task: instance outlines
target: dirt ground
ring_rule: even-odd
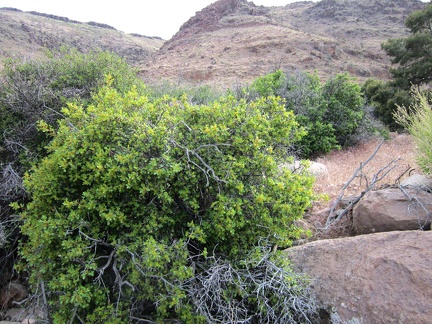
[[[373,158],[366,164],[367,160],[374,154],[381,142],[378,138],[344,150],[334,151],[320,158],[315,161],[326,165],[328,172],[328,177],[318,177],[315,184],[315,193],[324,194],[327,198],[316,202],[305,218],[305,224],[313,233],[312,240],[348,236],[353,235],[351,217],[350,213],[344,216],[329,229],[325,228],[331,208],[334,206],[342,192],[342,200],[338,208],[343,208],[351,198],[359,196],[372,182],[375,177],[380,177],[389,171],[387,175],[381,180],[376,182],[374,188],[397,184],[410,175],[421,172],[416,162],[416,146],[413,138],[407,134],[391,133],[391,140],[385,140]],[[362,165],[362,169],[349,185],[347,183]]]

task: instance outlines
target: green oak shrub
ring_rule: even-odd
[[[325,109],[323,109],[324,102],[323,97],[323,87],[319,78],[316,74],[298,72],[285,77],[286,83],[277,90],[277,94],[285,99],[285,105],[287,110],[294,112],[299,122],[307,132],[299,141],[295,143],[295,150],[300,157],[311,158],[330,152],[331,150],[340,148],[335,135],[335,130],[331,122],[325,120]]]
[[[22,178],[25,172],[42,157],[46,155],[45,145],[52,139],[52,133],[44,133],[37,130],[36,125],[37,121],[42,120],[54,129],[58,126],[56,121],[64,117],[60,110],[68,101],[72,101],[90,104],[92,100],[92,93],[105,84],[105,77],[108,73],[114,77],[112,86],[122,93],[134,86],[141,91],[145,91],[134,70],[122,58],[107,52],[92,52],[84,54],[74,49],[65,48],[58,51],[47,53],[46,57],[28,60],[20,59],[10,59],[5,62],[4,67],[0,73],[0,223],[7,233],[6,238],[7,242],[0,250],[0,286],[5,285],[12,270],[12,266],[16,258],[17,242],[20,237],[19,232],[19,221],[9,207],[10,202],[25,201],[28,197],[22,182]]]
[[[332,125],[334,129],[334,134],[338,144],[344,147],[352,145],[351,138],[355,133],[359,126],[365,114],[365,105],[363,96],[360,85],[353,82],[355,80],[345,73],[343,74],[339,74],[329,79],[324,85],[322,90],[323,102],[320,109],[323,110],[323,120]]]
[[[275,71],[275,72],[259,77],[250,85],[249,89],[252,93],[256,93],[260,97],[265,97],[277,95],[279,90],[284,87],[286,79],[286,75],[280,70]]]
[[[210,257],[241,269],[238,260],[248,260],[250,250],[265,238],[267,248],[274,246],[286,247],[305,232],[294,224],[301,217],[313,198],[312,178],[277,167],[280,162],[287,159],[286,150],[304,134],[293,115],[273,96],[249,102],[228,96],[207,105],[192,105],[186,96],[176,99],[166,96],[153,100],[135,90],[122,94],[109,84],[92,97],[91,104],[70,103],[60,112],[65,116],[55,130],[46,122],[39,122],[39,128],[56,134],[47,149],[49,153],[25,178],[25,186],[32,198],[22,211],[24,239],[20,251],[23,261],[22,268],[29,270],[32,289],[42,292],[47,301],[47,315],[55,323],[118,323],[178,321],[188,323],[206,323],[206,315],[198,311],[194,300],[197,280],[211,272]],[[261,297],[253,298],[250,294],[249,301],[251,308],[269,312],[272,308],[264,310]],[[295,277],[281,277],[282,281],[300,287],[304,284]],[[279,290],[274,288],[264,297],[277,303]],[[237,289],[234,282],[224,294],[228,295]],[[294,311],[288,305],[279,312]],[[243,293],[238,292],[235,298],[242,298]],[[211,312],[219,312],[215,304]],[[267,277],[270,284],[274,278]]]
[[[199,105],[208,104],[214,101],[218,100],[222,97],[225,96],[225,92],[217,88],[207,85],[193,86],[173,84],[168,82],[162,82],[149,85],[147,85],[147,90],[149,97],[154,99],[162,97],[167,95],[174,98],[179,98],[186,94],[187,94],[188,100],[191,104]]]
[[[399,87],[395,83],[391,81],[384,82],[384,81],[372,79],[368,79],[362,86],[366,99],[369,101],[373,108],[373,115],[392,131],[399,131],[404,128],[393,118],[399,106],[411,107],[412,102],[412,98],[409,91]]]

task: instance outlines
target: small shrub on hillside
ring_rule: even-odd
[[[252,83],[248,90],[253,93],[257,93],[259,97],[266,97],[271,96],[278,95],[279,90],[284,87],[286,79],[285,75],[280,69],[274,72],[258,78]]]
[[[301,157],[306,158],[310,158],[319,156],[319,155],[327,153],[334,149],[339,149],[340,147],[334,134],[334,129],[331,124],[324,123],[319,120],[312,120],[306,116],[301,115],[297,117],[301,126],[302,124],[307,134],[299,141],[294,144],[294,152]]]
[[[229,96],[208,105],[190,105],[187,97],[150,99],[133,91],[123,95],[108,85],[93,97],[91,105],[70,104],[62,112],[65,116],[48,148],[49,153],[26,178],[25,184],[31,195],[31,201],[23,209],[23,232],[26,237],[20,250],[34,290],[43,291],[48,301],[49,314],[55,323],[111,323],[168,321],[204,323],[207,315],[197,310],[191,289],[204,289],[202,282],[220,263],[210,264],[207,256],[223,261],[222,265],[234,264],[242,280],[250,286],[238,291],[238,280],[234,277],[220,297],[226,302],[229,295],[247,299],[247,308],[259,313],[250,318],[271,318],[271,311],[288,316],[306,309],[293,309],[293,303],[281,304],[278,299],[289,300],[291,287],[296,300],[305,285],[282,264],[265,273],[271,263],[239,264],[237,260],[249,260],[249,251],[261,237],[266,238],[269,246],[287,246],[304,232],[293,222],[301,217],[313,198],[311,178],[278,168],[278,163],[286,157],[286,149],[303,134],[293,116],[274,96],[249,102]],[[218,314],[223,305],[206,304],[211,314]],[[256,294],[262,280],[274,288]],[[292,317],[307,321],[302,313]],[[49,125],[42,122],[39,126],[49,131]],[[232,316],[244,316],[235,313],[238,309],[232,308]]]
[[[295,143],[295,150],[300,157],[309,158],[323,154],[340,147],[335,137],[333,125],[324,120],[324,111],[321,107],[323,103],[322,85],[317,75],[299,72],[284,77],[285,83],[277,91],[277,95],[285,99],[285,105],[287,109],[294,112],[298,119],[300,124],[304,127],[307,133],[299,142]]]
[[[299,72],[287,76],[280,70],[259,78],[253,82],[251,86],[235,91],[238,96],[251,100],[261,96],[276,95],[284,99],[286,109],[295,112],[301,125],[307,130],[307,134],[298,142],[294,144],[295,150],[301,157],[308,158],[326,153],[333,149],[351,145],[356,136],[357,131],[365,116],[365,105],[360,87],[346,74],[337,75],[323,84],[317,75]]]
[[[195,87],[189,86],[174,85],[170,83],[164,82],[165,83],[155,84],[148,86],[149,97],[154,98],[160,98],[167,95],[173,98],[180,98],[184,95],[187,94],[188,101],[192,104],[199,105],[208,104],[214,101],[218,100],[226,94],[208,85]]]
[[[332,125],[334,129],[334,134],[339,145],[346,147],[350,142],[350,138],[354,135],[362,120],[365,114],[365,105],[361,88],[358,84],[354,83],[352,78],[347,74],[340,74],[326,81],[323,87],[323,103],[320,108],[323,112],[323,120]]]
[[[393,118],[398,106],[403,106],[408,107],[411,105],[412,101],[409,91],[397,87],[391,82],[386,82],[370,79],[363,84],[363,91],[367,99],[374,108],[373,115],[392,131],[401,130],[402,126]]]

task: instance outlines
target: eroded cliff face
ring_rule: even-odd
[[[238,82],[244,83],[276,69],[317,71],[324,78],[343,72],[348,72],[362,80],[372,77],[383,79],[388,78],[388,70],[391,64],[389,59],[381,49],[381,44],[388,39],[407,35],[402,21],[413,11],[424,7],[424,3],[418,0],[326,0],[316,3],[309,1],[299,2],[280,7],[264,7],[245,0],[219,0],[199,12],[182,26],[177,34],[170,40],[148,61],[141,64],[141,74],[149,83],[165,79],[177,82],[213,84],[228,87]]]
[[[184,39],[191,38],[198,34],[211,32],[221,28],[220,22],[223,18],[228,16],[243,15],[247,16],[249,15],[254,16],[265,15],[270,9],[262,6],[258,7],[251,2],[244,0],[221,0],[215,2],[197,13],[190,19],[182,25],[178,33],[175,34],[172,39],[167,42],[166,46],[177,41]]]

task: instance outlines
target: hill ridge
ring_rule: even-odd
[[[104,28],[118,31],[116,28],[107,24],[93,21],[83,22],[75,20],[70,19],[67,17],[50,14],[38,12],[39,11],[24,11],[16,8],[10,7],[0,7],[0,10],[26,13],[34,15],[48,18],[69,23],[80,24],[85,24],[102,28]],[[153,39],[158,39],[162,40],[162,38],[157,36],[152,36],[142,35],[138,33],[127,33],[130,35],[137,37],[143,37]]]
[[[198,12],[181,26],[179,30],[167,43],[168,47],[170,42],[174,42],[179,39],[191,37],[198,33],[213,31],[218,28],[218,24],[221,19],[234,13],[241,13],[249,15],[261,15],[267,13],[268,9],[262,6],[258,7],[252,2],[249,2],[245,0],[218,0]]]
[[[44,51],[57,49],[63,46],[75,47],[82,52],[93,50],[105,50],[113,52],[124,58],[131,64],[136,66],[142,61],[147,59],[163,45],[164,41],[160,38],[144,36],[136,34],[127,34],[117,30],[109,25],[93,22],[84,23],[75,21],[65,17],[35,12],[27,12],[14,8],[0,8],[0,64],[7,57],[36,57],[43,56]]]
[[[389,75],[390,60],[381,48],[381,44],[390,38],[397,38],[407,35],[402,21],[413,11],[423,8],[425,4],[419,0],[323,0],[319,2],[303,1],[276,7],[264,7],[245,0],[219,0],[200,11],[182,25],[178,33],[172,38],[147,62],[141,65],[141,75],[148,82],[161,78],[178,82],[197,84],[210,84],[225,87],[229,87],[239,82],[249,82],[255,78],[279,68],[289,71],[298,70],[317,71],[324,79],[341,72],[347,72],[361,80],[371,78],[387,79]]]
[[[164,80],[177,83],[208,84],[229,88],[237,83],[247,83],[259,76],[280,68],[287,72],[298,70],[316,72],[324,79],[341,72],[348,72],[361,81],[370,78],[387,79],[391,63],[380,45],[390,38],[404,37],[407,33],[402,21],[412,12],[423,8],[426,4],[418,0],[323,0],[319,2],[301,1],[283,6],[267,7],[254,5],[253,1],[241,0],[219,0],[204,8],[184,23],[176,34],[166,42],[159,38],[133,34],[126,34],[108,25],[93,22],[85,23],[76,22],[65,17],[46,14],[24,12],[13,8],[0,8],[0,62],[7,56],[38,56],[45,48],[52,49],[65,45],[77,47],[81,51],[96,49],[109,50],[123,57],[139,69],[139,73],[147,83],[158,83]]]

